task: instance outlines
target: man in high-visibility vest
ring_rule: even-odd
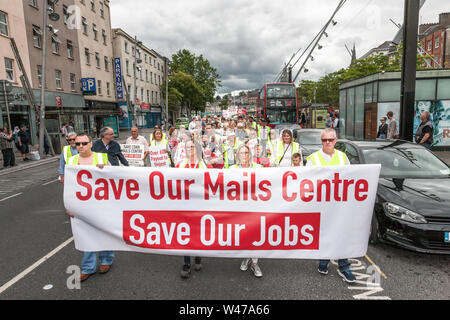
[[[267,147],[269,146],[270,140],[270,135],[271,129],[268,125],[268,123],[267,119],[261,119],[260,121],[260,125],[258,125],[257,134],[257,136],[259,140],[263,147],[264,156],[268,155],[267,154]]]
[[[307,159],[306,166],[314,166],[337,165],[351,165],[345,153],[335,149],[335,145],[337,141],[336,131],[332,128],[325,128],[321,135],[322,143],[322,149],[310,155]],[[349,267],[350,267],[349,259],[338,259],[338,274],[348,283],[354,283],[356,279]],[[319,273],[326,275],[328,272],[328,265],[330,260],[320,260],[318,269]]]
[[[82,134],[77,135],[75,142],[78,152],[78,154],[73,156],[68,159],[67,165],[96,165],[97,167],[102,168],[106,165],[110,165],[107,153],[97,153],[92,151],[92,139],[86,134],[82,133]],[[97,252],[84,252],[81,265],[81,272],[79,280],[84,281],[97,271]],[[113,262],[114,256],[114,251],[100,251],[99,253],[100,265],[98,269],[99,273],[103,274],[109,271]],[[75,217],[66,210],[66,212],[71,218]]]
[[[60,163],[59,167],[58,172],[60,176],[60,182],[64,184],[64,178],[65,166],[70,158],[78,153],[75,143],[75,139],[77,135],[75,132],[71,132],[67,135],[66,139],[69,144],[69,145],[64,146],[60,157]]]
[[[234,165],[235,163],[235,155],[238,148],[240,144],[242,144],[240,140],[236,136],[234,132],[230,132],[227,136],[227,140],[223,143],[222,147],[224,160],[224,168],[229,168],[230,165]]]

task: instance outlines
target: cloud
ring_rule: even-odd
[[[300,47],[305,48],[329,18],[339,2],[338,0],[284,0],[280,1],[258,0],[168,0],[164,2],[153,0],[111,0],[112,27],[120,27],[133,36],[135,35],[149,47],[169,58],[180,49],[186,49],[198,55],[203,54],[220,73],[223,86],[218,93],[259,88],[266,82],[272,82],[283,66]],[[350,57],[344,45],[352,47],[355,42],[358,57],[387,40],[392,40],[398,29],[389,21],[389,17],[401,24],[403,20],[403,1],[379,0],[348,0],[335,18],[338,24],[327,29],[328,37],[321,39],[322,50],[316,50],[313,55],[316,60],[307,62],[308,73],[301,73],[297,80],[316,80],[327,73],[336,71],[349,65]],[[448,11],[448,0],[428,0],[421,12],[422,22],[434,22],[438,20],[438,13]],[[293,73],[296,74],[303,60],[295,66]]]

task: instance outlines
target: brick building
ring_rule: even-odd
[[[426,24],[421,24],[419,27],[419,41],[424,51],[429,54],[434,56],[434,61],[430,58],[428,62],[432,68],[450,68],[450,12],[439,14],[439,22]]]

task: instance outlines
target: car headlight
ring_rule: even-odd
[[[392,203],[387,202],[382,205],[386,214],[392,217],[400,219],[405,221],[414,223],[421,224],[427,223],[427,220],[421,215],[411,211],[407,209]]]

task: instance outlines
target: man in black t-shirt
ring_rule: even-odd
[[[416,143],[420,144],[429,149],[431,146],[433,142],[433,132],[434,130],[433,125],[431,120],[431,116],[429,111],[425,111],[420,115],[421,123],[416,132],[415,137]]]
[[[31,138],[30,134],[27,129],[27,125],[22,125],[19,132],[18,133],[18,144],[19,150],[22,156],[24,162],[25,161],[30,160],[29,155],[29,146]]]

